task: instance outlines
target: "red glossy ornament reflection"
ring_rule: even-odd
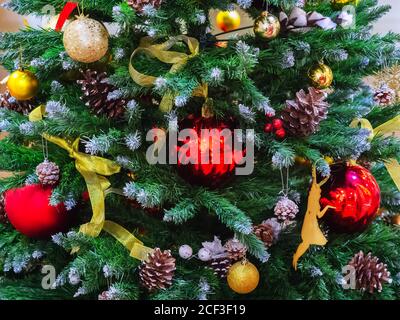
[[[328,205],[335,207],[335,209],[329,209],[325,216],[325,220],[329,226],[333,231],[349,233],[364,231],[377,215],[380,205],[380,189],[373,175],[366,169],[358,165],[351,165],[342,163],[340,164],[335,164],[331,166],[331,176],[326,184],[322,186],[321,203],[322,208]]]
[[[215,130],[220,134],[225,129],[230,129],[233,142],[234,131],[237,127],[236,122],[233,118],[228,118],[223,120],[218,120],[213,117],[198,117],[194,115],[190,115],[179,123],[179,130],[188,129],[193,129],[196,133],[199,139],[195,140],[188,139],[183,142],[178,142],[177,151],[178,149],[178,172],[183,178],[191,183],[211,187],[217,187],[227,180],[227,178],[233,175],[237,164],[241,161],[245,153],[244,149],[234,150],[232,143],[225,143],[225,139],[221,136],[219,140],[213,139],[212,135],[208,138],[202,138],[202,129]],[[192,155],[189,150],[183,149],[183,145],[188,145],[188,143],[193,146],[197,153],[197,157]],[[228,153],[232,161],[228,163],[224,163],[225,153]],[[219,161],[213,158],[214,151],[218,151],[219,155]],[[207,153],[208,155],[208,161],[201,161]],[[188,163],[188,160],[194,160],[197,159],[197,163]]]

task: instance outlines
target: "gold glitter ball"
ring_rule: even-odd
[[[84,63],[91,63],[99,60],[104,57],[108,50],[109,36],[107,29],[99,22],[84,16],[80,16],[66,27],[64,34],[63,41],[66,52],[73,60]]]

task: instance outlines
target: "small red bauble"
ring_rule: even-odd
[[[284,139],[286,137],[286,133],[285,129],[281,128],[282,129],[276,130],[275,134],[277,138],[282,139]]]
[[[377,182],[371,173],[366,169],[358,165],[353,165],[341,163],[331,165],[331,175],[328,181],[322,186],[321,203],[322,207],[329,205],[335,207],[335,209],[329,209],[325,216],[325,219],[328,225],[333,231],[349,233],[364,231],[368,226],[376,217],[380,206],[380,189]]]
[[[283,121],[280,119],[274,119],[272,122],[273,128],[276,130],[282,129],[283,127]]]
[[[21,233],[31,238],[47,238],[56,233],[65,231],[69,225],[71,216],[67,211],[63,203],[61,203],[56,206],[50,206],[49,201],[52,191],[52,187],[44,187],[40,185],[29,185],[16,189],[12,189],[5,192],[5,210],[10,223]]]
[[[233,144],[225,144],[225,140],[221,135],[219,141],[213,141],[212,133],[208,139],[202,137],[202,129],[215,130],[220,134],[224,129],[228,129],[231,133],[232,141],[234,140],[234,131],[237,127],[236,121],[231,117],[222,120],[218,120],[214,117],[208,117],[196,116],[192,114],[179,123],[180,130],[187,129],[193,129],[199,138],[195,141],[188,139],[183,142],[178,142],[177,150],[178,152],[178,172],[183,178],[191,183],[211,187],[217,187],[227,180],[233,174],[237,164],[243,159],[245,153],[245,149],[233,150]],[[197,157],[192,155],[189,150],[182,149],[183,145],[188,146],[188,143],[193,145],[197,155],[198,163],[188,163],[189,160],[195,160]],[[214,151],[219,152],[219,161],[212,158]],[[226,152],[228,152],[227,158],[231,158],[231,161],[224,161]],[[208,161],[201,160],[208,154]]]
[[[264,132],[269,133],[271,133],[273,130],[273,125],[270,123],[266,123],[268,124],[265,124],[264,128]]]

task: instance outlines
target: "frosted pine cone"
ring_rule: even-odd
[[[24,101],[19,101],[12,97],[8,91],[0,95],[0,108],[4,108],[18,112],[26,115],[30,113],[36,106],[37,102],[33,99]]]
[[[285,196],[280,199],[277,203],[274,209],[274,213],[277,218],[280,222],[286,222],[293,221],[299,211],[297,204]]]
[[[281,116],[284,122],[285,127],[292,135],[304,137],[316,133],[319,129],[320,122],[327,118],[329,104],[325,101],[326,95],[323,91],[310,87],[307,94],[304,90],[297,91],[295,100],[286,100],[286,107],[282,112]]]
[[[51,162],[46,159],[45,161],[40,164],[36,167],[36,173],[38,177],[40,183],[45,186],[53,186],[57,184],[59,182],[60,170],[57,164]]]
[[[387,269],[387,265],[380,262],[377,257],[373,257],[371,253],[364,255],[363,251],[361,251],[355,255],[349,263],[349,265],[355,268],[356,278],[356,288],[363,291],[367,291],[372,294],[376,288],[377,292],[381,292],[383,283],[391,283],[392,281],[390,273]]]
[[[262,222],[262,223],[253,227],[253,231],[258,238],[262,241],[263,241],[266,247],[270,247],[275,243],[277,242],[280,233],[282,228],[280,223],[278,222],[276,218],[272,218]]]
[[[391,104],[395,101],[396,94],[394,90],[390,88],[387,84],[382,84],[380,88],[375,91],[374,96],[374,100],[378,105],[383,106],[387,106]]]
[[[161,6],[162,0],[127,0],[128,5],[130,6],[138,12],[143,12],[143,10],[144,6],[149,5],[155,8],[159,8]]]
[[[228,240],[225,245],[226,250],[228,254],[228,256],[232,261],[236,261],[240,260],[245,257],[247,250],[246,246],[241,243],[238,239],[234,238],[235,239]]]
[[[228,271],[232,264],[232,260],[227,256],[226,257],[222,257],[213,259],[210,261],[210,267],[215,271],[213,272],[221,278],[226,278]]]
[[[151,293],[159,289],[164,289],[168,287],[172,284],[172,280],[176,269],[175,262],[175,258],[171,254],[170,250],[161,251],[160,248],[155,248],[153,252],[148,256],[147,260],[143,261],[139,269],[139,274],[142,285],[147,288]]]

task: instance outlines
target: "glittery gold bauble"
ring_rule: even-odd
[[[400,226],[400,214],[393,216],[391,220],[392,224],[398,226]]]
[[[245,259],[232,265],[229,269],[227,277],[228,284],[231,289],[237,293],[242,294],[247,294],[255,290],[258,285],[259,281],[259,273],[257,268],[251,263]]]
[[[225,32],[231,31],[236,29],[240,26],[241,20],[239,13],[235,10],[231,10],[233,11],[221,11],[217,14],[216,18],[216,22],[218,27]]]
[[[91,63],[100,60],[108,51],[109,34],[105,27],[100,22],[83,16],[80,16],[66,27],[63,39],[65,49],[67,53],[73,60],[84,63]]]
[[[35,75],[31,72],[26,70],[18,70],[11,73],[7,81],[7,86],[10,93],[15,99],[20,101],[29,100],[33,98],[36,94],[39,88],[39,82]]]
[[[318,63],[318,64],[314,66],[309,70],[308,75],[314,87],[320,89],[324,89],[329,88],[333,81],[333,73],[330,67],[322,63]]]
[[[280,24],[279,19],[275,16],[266,11],[265,11],[261,13],[261,15],[255,20],[254,29],[254,33],[255,33],[257,37],[268,40],[273,39],[277,37],[279,33],[281,28]]]
[[[343,8],[343,7],[348,5],[357,6],[359,4],[359,0],[331,0],[331,4],[332,6],[335,10],[339,10]]]

